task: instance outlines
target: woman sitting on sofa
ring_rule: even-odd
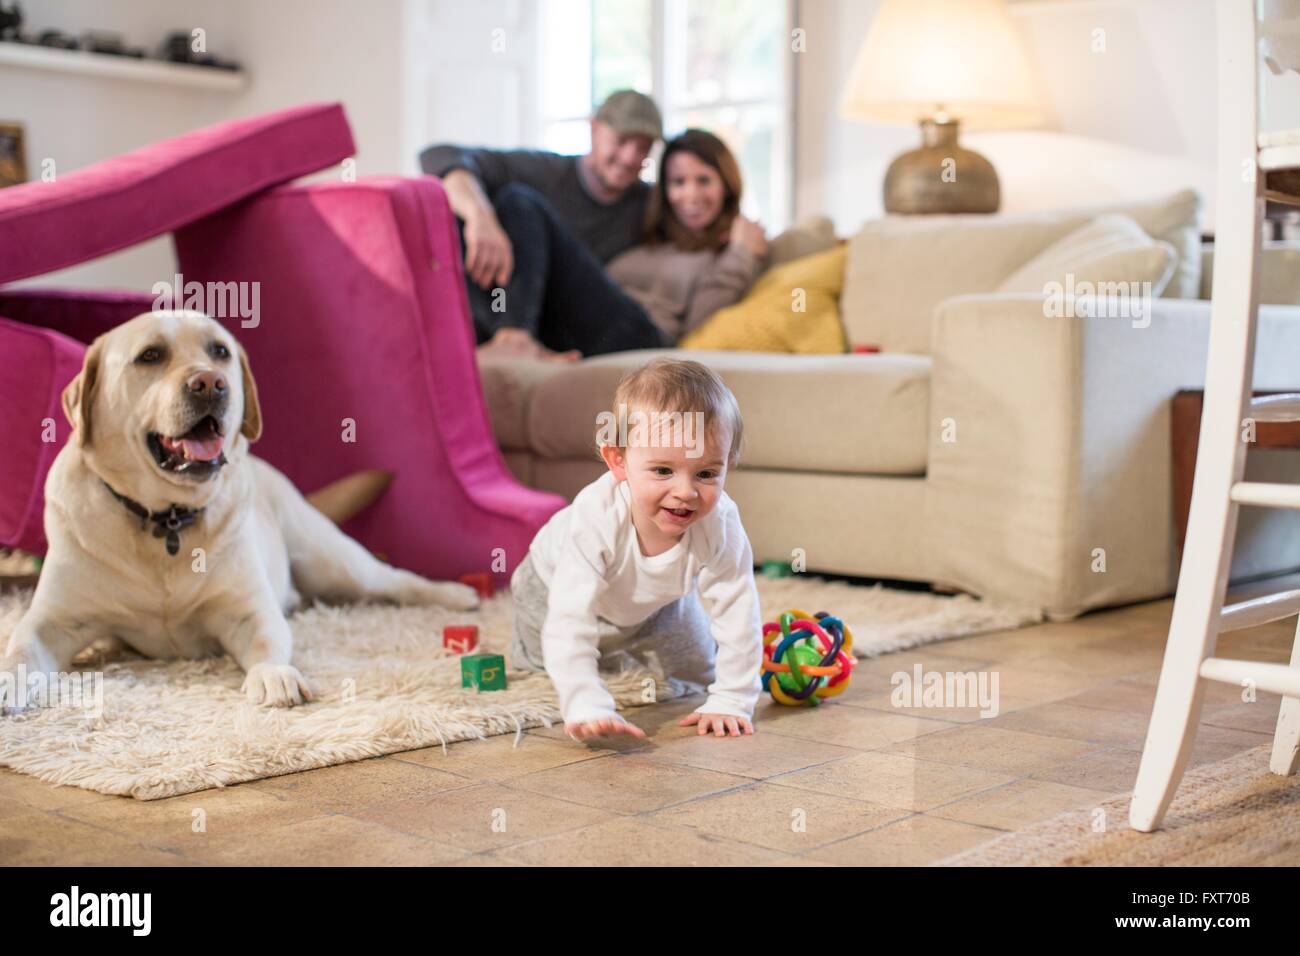
[[[638,302],[662,332],[667,344],[673,344],[721,309],[741,299],[764,268],[768,250],[762,228],[739,213],[743,185],[739,167],[732,153],[718,137],[702,129],[689,129],[667,143],[662,156],[657,184],[648,208],[645,243],[619,255],[606,266],[609,275],[629,297]]]

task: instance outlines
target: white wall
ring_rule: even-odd
[[[541,0],[405,0],[405,89],[407,94],[404,138],[411,173],[418,170],[417,155],[423,147],[438,142],[505,147],[531,146],[541,141],[542,111],[539,83]]]
[[[239,29],[231,36],[233,56],[248,65],[253,79],[246,92],[230,100],[229,116],[249,116],[311,102],[342,102],[357,145],[356,163],[358,175],[399,174],[410,169],[402,147],[402,6],[399,0],[228,0],[238,11]],[[209,48],[217,48],[209,35]]]
[[[963,134],[964,144],[985,153],[999,171],[1005,212],[1086,204],[1167,192],[1187,184],[1201,190],[1207,201],[1206,228],[1212,227],[1216,105],[1216,61],[1213,0],[1018,0],[1011,7],[1038,75],[1050,118],[1041,130]],[[916,130],[841,120],[835,108],[853,60],[881,0],[800,0],[800,17],[808,33],[809,53],[799,58],[799,113],[796,213],[831,213],[841,234],[852,232],[864,219],[882,214],[880,191],[885,167],[898,152],[915,147],[920,139]],[[1265,81],[1266,100],[1273,109],[1265,125],[1300,124],[1300,76]],[[1103,31],[1104,52],[1093,49],[1098,30]]]

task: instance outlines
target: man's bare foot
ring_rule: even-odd
[[[571,362],[581,358],[581,353],[576,350],[572,350],[561,353],[548,349],[525,330],[516,328],[502,328],[497,331],[491,339],[478,347],[478,355],[492,358],[531,358],[550,361]]]
[[[524,329],[502,328],[495,333],[492,338],[478,347],[478,354],[492,357],[511,358],[528,358],[539,357],[543,347]]]

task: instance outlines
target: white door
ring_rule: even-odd
[[[435,143],[505,147],[531,146],[539,142],[538,63],[538,27],[537,4],[529,0],[406,0],[403,19],[404,99],[403,120],[408,172],[419,172],[417,153]]]

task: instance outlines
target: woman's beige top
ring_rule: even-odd
[[[766,259],[757,256],[744,244],[731,243],[722,250],[684,251],[667,242],[653,245],[640,245],[620,254],[607,265],[608,274],[626,293],[640,304],[673,344],[719,310],[740,300],[762,271]]]

